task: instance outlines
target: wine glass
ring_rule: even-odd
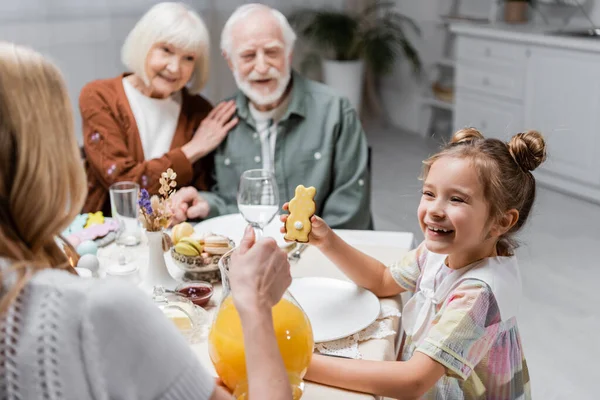
[[[264,169],[255,169],[245,171],[240,178],[237,200],[239,211],[245,219],[255,230],[256,239],[262,238],[264,227],[269,224],[278,213],[279,209],[279,193],[275,177],[272,171]]]

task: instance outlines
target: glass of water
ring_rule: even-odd
[[[272,171],[264,169],[256,169],[246,171],[241,175],[238,191],[237,201],[239,210],[242,215],[249,224],[255,229],[256,239],[262,238],[264,227],[269,224],[278,213],[279,209],[279,193],[275,177]]]
[[[117,245],[122,246],[135,246],[139,244],[141,240],[141,227],[138,219],[139,207],[138,205],[139,187],[138,183],[125,181],[116,183],[110,186],[109,190],[112,216],[118,223],[120,228],[116,240]]]

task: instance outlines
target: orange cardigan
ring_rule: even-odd
[[[145,160],[141,141],[136,122],[125,93],[122,80],[127,73],[114,78],[94,81],[88,84],[82,89],[79,99],[79,104],[83,125],[84,150],[88,183],[88,193],[83,212],[103,211],[105,215],[110,215],[109,187],[115,182],[124,181],[135,181],[152,194],[157,194],[160,187],[159,179],[162,172],[171,167],[177,174],[178,187],[193,185],[200,190],[208,190],[211,184],[212,155],[205,157],[192,165],[180,148],[191,140],[201,121],[205,118],[212,108],[211,104],[201,96],[190,95],[184,87],[182,91],[182,104],[179,119],[169,152],[157,159]]]

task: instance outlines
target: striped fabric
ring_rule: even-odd
[[[478,399],[499,400],[526,400],[531,399],[529,376],[515,317],[503,322],[493,293],[487,284],[478,280],[467,280],[460,283],[436,309],[437,313],[431,322],[426,337],[419,343],[413,342],[411,337],[407,336],[401,360],[409,360],[416,351],[422,352],[446,367],[446,374],[424,395],[422,399],[443,400]],[[418,290],[422,269],[429,253],[422,243],[417,249],[412,251],[401,261],[389,266],[392,275],[399,285],[410,291]],[[436,279],[436,288],[453,270],[443,265]]]

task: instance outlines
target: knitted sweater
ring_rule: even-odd
[[[0,399],[44,400],[48,399],[83,400],[190,399],[209,400],[215,386],[214,381],[201,365],[182,336],[155,305],[137,288],[116,281],[83,279],[63,271],[49,269],[37,273],[26,286],[0,323]]]

